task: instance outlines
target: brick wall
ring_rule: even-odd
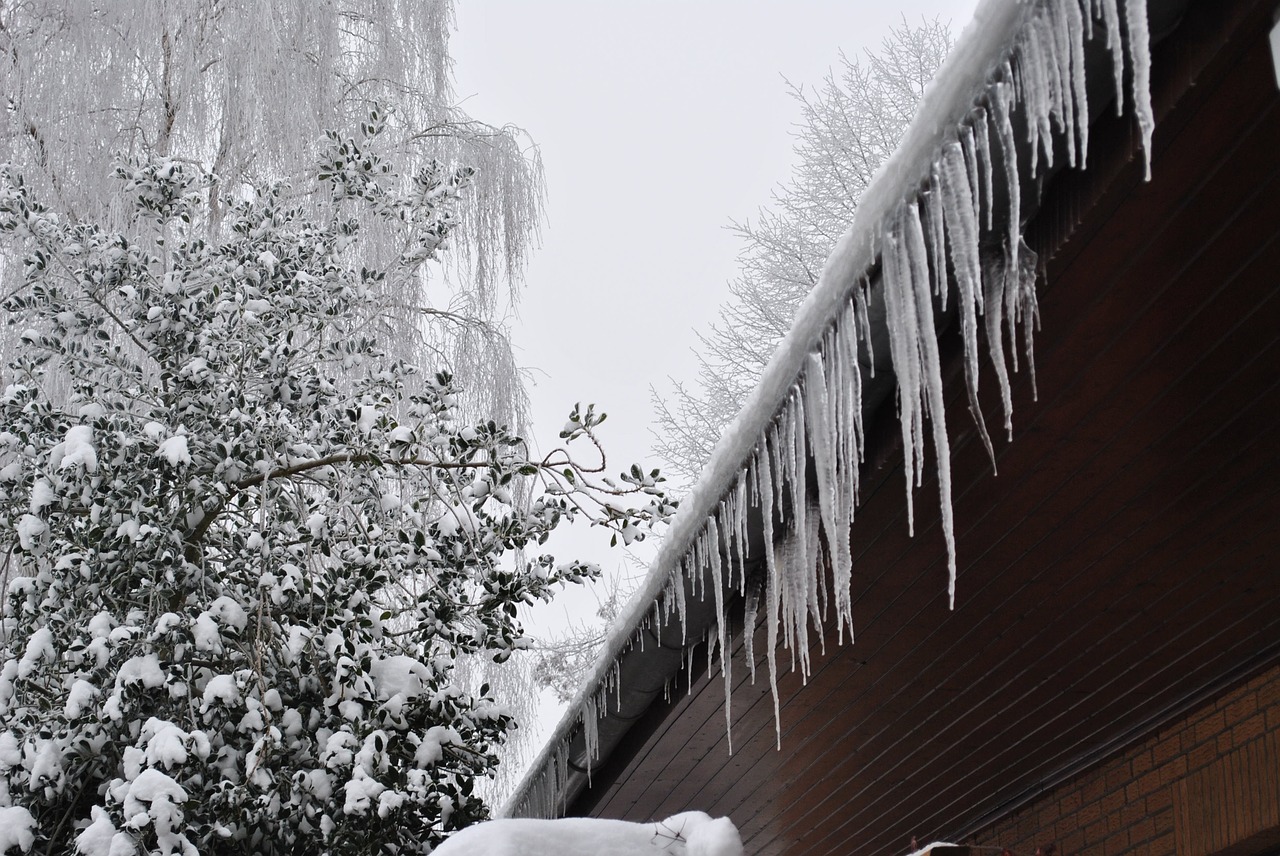
[[[1088,770],[974,837],[969,844],[1007,848],[1020,856],[1052,844],[1059,856],[1134,854],[1157,856],[1245,856],[1268,853],[1280,846],[1280,669],[1277,665],[1112,758]]]

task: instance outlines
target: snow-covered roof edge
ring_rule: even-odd
[[[619,659],[666,598],[664,614],[683,610],[685,577],[713,576],[710,587],[722,616],[723,590],[733,582],[732,553],[743,559],[746,509],[763,505],[769,590],[765,597],[771,643],[800,640],[817,594],[810,570],[821,547],[817,533],[847,532],[856,505],[857,473],[862,456],[861,379],[856,368],[859,330],[868,332],[866,287],[878,260],[894,370],[899,380],[908,480],[921,466],[925,433],[934,437],[952,575],[955,559],[950,528],[949,464],[933,312],[936,298],[947,304],[947,257],[951,259],[971,393],[976,385],[978,317],[984,317],[990,357],[1002,382],[1006,427],[1010,424],[1003,330],[1014,343],[1020,323],[1026,338],[1035,315],[1033,278],[1020,248],[1019,169],[1037,173],[1063,147],[1071,164],[1084,164],[1089,116],[1084,87],[1084,45],[1097,27],[1112,56],[1118,108],[1124,103],[1122,25],[1133,86],[1129,98],[1149,156],[1151,128],[1146,0],[983,0],[925,95],[902,141],[863,194],[850,227],[835,248],[747,403],[724,434],[659,550],[644,584],[613,628],[593,675],[589,676],[503,814],[551,814],[568,773],[568,745],[580,725],[587,731],[588,756],[594,755],[594,722]],[[779,510],[791,528],[778,536],[793,543],[774,551],[771,513],[784,495],[808,497],[804,461],[808,455],[818,466],[817,501]],[[848,553],[830,533],[837,586],[833,596],[842,627],[845,621]],[[1008,231],[1000,261],[979,248],[979,234],[990,240],[998,202]],[[993,138],[1003,152],[1006,199],[992,199]],[[1013,145],[1013,111],[1020,111],[1032,162],[1020,164]],[[722,652],[725,620],[718,621]]]

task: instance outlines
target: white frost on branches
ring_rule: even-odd
[[[435,274],[428,292],[425,274],[377,291],[379,308],[395,308],[373,317],[386,347],[399,357],[452,370],[469,384],[458,393],[463,412],[523,427],[524,393],[507,339],[507,316],[518,295],[526,257],[539,238],[544,179],[538,149],[518,127],[490,125],[470,116],[454,102],[448,44],[453,22],[453,0],[360,0],[316,4],[311,0],[181,3],[129,0],[87,4],[58,1],[0,3],[0,162],[18,166],[37,195],[55,212],[121,229],[132,209],[116,202],[109,181],[116,158],[170,158],[217,175],[218,186],[198,191],[208,224],[215,228],[226,214],[223,197],[305,176],[326,149],[325,129],[362,127],[376,107],[393,155],[409,174],[437,163],[472,168],[468,205],[457,208],[447,278]],[[360,248],[374,268],[400,249],[376,217],[357,210],[364,232]],[[291,201],[309,208],[325,200],[302,196]]]
[[[742,241],[737,275],[729,284],[730,298],[720,307],[720,319],[699,335],[697,382],[673,382],[670,391],[655,389],[651,397],[657,414],[655,451],[667,462],[666,470],[693,484],[718,441],[721,433],[743,406],[806,295],[817,284],[824,262],[851,221],[862,195],[907,128],[923,93],[951,46],[950,32],[942,22],[925,22],[896,26],[875,51],[842,61],[815,90],[794,84],[790,89],[801,110],[794,149],[797,163],[792,175],[754,219],[731,225]]]

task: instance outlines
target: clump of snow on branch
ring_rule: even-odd
[[[924,481],[927,448],[933,451],[948,564],[948,594],[954,604],[956,568],[948,441],[938,341],[941,315],[952,302],[962,336],[964,373],[972,416],[986,447],[993,448],[977,403],[979,344],[982,336],[997,378],[1007,436],[1013,431],[1010,373],[1017,370],[1019,349],[1033,372],[1032,334],[1038,322],[1034,255],[1022,240],[1025,186],[1057,164],[1083,168],[1089,142],[1084,59],[1086,42],[1099,39],[1112,56],[1118,111],[1128,104],[1141,131],[1149,161],[1152,121],[1145,0],[987,0],[936,80],[898,150],[863,194],[853,225],[833,254],[751,398],[724,435],[660,552],[646,584],[620,622],[599,667],[507,811],[518,814],[550,814],[569,775],[567,744],[577,726],[586,734],[588,764],[598,755],[596,719],[607,703],[617,659],[646,622],[685,621],[686,585],[703,598],[714,597],[719,621],[712,640],[721,653],[728,717],[730,682],[724,593],[735,591],[745,597],[747,629],[764,609],[769,679],[777,712],[777,648],[786,647],[791,666],[808,675],[809,633],[820,633],[825,612],[833,607],[839,632],[853,632],[851,544],[864,444],[861,362],[872,366],[870,317],[883,310],[901,428],[909,522],[913,490]],[[763,526],[762,556],[752,554],[747,541],[749,515]],[[763,581],[748,574],[748,560],[764,564]],[[825,590],[828,568],[835,589]]]

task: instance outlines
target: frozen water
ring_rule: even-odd
[[[851,227],[838,244],[742,412],[729,426],[671,528],[644,584],[614,627],[597,667],[507,810],[551,812],[568,773],[566,744],[579,724],[586,733],[589,765],[597,750],[597,721],[620,656],[643,625],[677,616],[687,636],[686,581],[704,596],[708,584],[719,617],[713,640],[722,657],[729,653],[725,591],[734,585],[734,561],[745,575],[745,505],[761,515],[761,555],[751,557],[765,577],[746,597],[748,657],[754,658],[750,630],[763,610],[769,683],[778,720],[777,649],[786,648],[793,667],[807,675],[811,634],[820,633],[824,605],[833,605],[839,631],[854,629],[850,534],[858,498],[858,470],[863,461],[862,390],[864,364],[873,377],[871,298],[882,299],[900,420],[908,527],[914,533],[914,491],[926,478],[926,444],[932,448],[948,567],[948,600],[955,606],[957,564],[938,326],[954,278],[969,410],[994,464],[995,454],[977,399],[981,337],[997,379],[1006,435],[1012,437],[1012,371],[1018,371],[1019,335],[1035,395],[1032,333],[1038,322],[1034,255],[1023,242],[1023,190],[1053,165],[1057,153],[1066,165],[1084,166],[1089,144],[1084,42],[1104,32],[1120,110],[1127,99],[1138,124],[1150,168],[1151,130],[1150,63],[1145,0],[982,0],[972,22],[928,90],[904,139],[861,197]],[[1003,192],[997,200],[996,170],[1001,170]],[[1021,157],[1017,129],[1026,135]],[[828,565],[834,589],[825,591]]]

